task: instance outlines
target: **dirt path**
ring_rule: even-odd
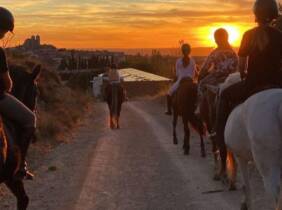
[[[139,101],[128,103],[124,107],[122,115],[122,130],[112,131],[107,126],[107,112],[105,104],[96,104],[94,112],[89,114],[88,118],[74,136],[72,143],[60,146],[53,152],[48,155],[37,172],[36,180],[26,184],[28,192],[31,198],[30,210],[144,210],[185,210],[239,210],[241,191],[233,192],[225,192],[206,194],[205,192],[216,190],[224,190],[224,186],[220,183],[212,181],[212,175],[213,169],[210,145],[207,146],[208,152],[208,159],[200,158],[200,147],[198,137],[193,134],[191,156],[184,157],[180,146],[172,146],[170,118],[163,115],[163,109],[156,101]],[[270,208],[262,204],[265,202],[259,177],[255,174],[253,179],[256,187],[255,201],[257,209],[266,210]],[[1,200],[0,209],[15,210],[15,205],[10,195]],[[181,130],[182,126],[179,126],[179,137],[183,136]],[[57,170],[49,170],[50,167]]]

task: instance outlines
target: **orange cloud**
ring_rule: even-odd
[[[40,34],[45,43],[52,43],[59,47],[76,48],[123,48],[158,47],[173,47],[177,46],[178,40],[183,39],[188,41],[194,46],[204,46],[212,44],[206,40],[210,38],[199,32],[202,28],[212,26],[220,22],[224,25],[251,26],[253,23],[252,10],[252,1],[248,0],[158,0],[151,1],[147,0],[139,0],[135,1],[127,0],[118,1],[112,0],[94,0],[83,0],[79,1],[71,0],[40,0],[34,1],[30,0],[24,1],[20,0],[4,1],[0,1],[1,5],[8,7],[14,12],[16,19],[16,36],[12,44],[17,44],[22,42],[27,37],[33,34]]]

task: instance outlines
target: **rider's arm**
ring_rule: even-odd
[[[177,60],[175,66],[173,78],[173,82],[176,82],[177,80],[179,69],[179,60]]]
[[[199,80],[203,79],[206,76],[213,64],[213,53],[211,53],[206,59],[202,66],[200,71],[199,74]]]
[[[0,49],[0,74],[1,80],[3,83],[4,91],[9,92],[11,91],[13,84],[10,76],[8,67],[7,63],[7,59],[4,51],[1,47]]]

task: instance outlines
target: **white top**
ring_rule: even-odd
[[[190,62],[188,66],[186,67],[183,66],[183,62],[182,58],[179,58],[176,62],[176,73],[177,81],[173,84],[168,93],[171,96],[176,92],[179,86],[182,79],[185,78],[189,77],[189,78],[193,79],[194,75],[196,71],[196,64],[194,59],[192,58],[190,58]]]
[[[183,66],[183,58],[179,58],[176,63],[176,72],[177,80],[179,80],[179,81],[183,79],[184,78],[189,77],[193,79],[196,69],[196,65],[195,61],[191,56],[190,61],[190,62],[188,66],[186,67]]]

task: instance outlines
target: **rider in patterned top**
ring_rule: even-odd
[[[200,94],[202,95],[204,91],[207,84],[213,85],[217,85],[218,83],[223,82],[228,75],[236,71],[238,66],[238,58],[228,41],[228,33],[225,29],[221,28],[215,31],[214,37],[216,42],[218,46],[207,58],[202,67],[200,72],[199,79],[201,81],[199,85]]]

